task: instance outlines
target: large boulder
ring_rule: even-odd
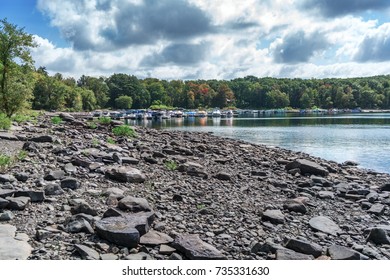
[[[24,234],[16,234],[16,227],[12,225],[6,224],[0,224],[0,260],[22,260],[26,259],[30,256],[32,248],[28,243],[28,237]]]
[[[105,176],[110,179],[121,182],[140,183],[144,182],[146,178],[146,176],[139,170],[138,169],[127,166],[115,166],[108,168],[105,173]]]
[[[316,163],[315,162],[304,159],[298,159],[286,165],[286,169],[289,170],[296,169],[298,168],[301,172],[303,174],[310,174],[323,176],[327,176],[329,173],[325,168]]]

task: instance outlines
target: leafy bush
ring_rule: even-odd
[[[8,166],[12,164],[12,157],[6,155],[0,154],[0,171],[4,171]]]
[[[116,143],[114,139],[110,137],[109,137],[106,139],[107,143],[111,144],[115,144]]]
[[[18,115],[14,115],[12,118],[12,121],[14,121],[18,123],[22,123],[23,122],[28,121],[32,118],[31,117],[27,115],[23,115],[17,114]]]
[[[58,116],[55,116],[51,118],[52,123],[55,125],[57,125],[61,123],[62,122],[62,118]]]
[[[169,160],[171,161],[166,161],[165,163],[165,167],[169,170],[173,171],[177,169],[177,165],[175,161],[173,161]]]
[[[94,122],[89,122],[87,123],[89,128],[92,129],[96,129],[97,128],[97,124]]]
[[[106,125],[111,123],[111,118],[109,117],[100,117],[98,120],[100,124],[102,124]]]
[[[28,152],[24,150],[20,150],[16,157],[18,160],[22,161],[27,157],[28,153]]]
[[[10,129],[11,125],[11,120],[4,114],[0,114],[0,129],[4,129],[6,130]]]
[[[116,127],[112,129],[113,134],[117,136],[134,137],[136,136],[136,134],[133,128],[132,128],[127,125],[122,125],[117,127]]]

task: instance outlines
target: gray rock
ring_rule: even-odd
[[[49,135],[44,135],[35,137],[29,139],[29,141],[40,143],[51,143],[55,141],[55,138],[53,136]]]
[[[137,165],[139,162],[139,160],[135,158],[131,157],[123,157],[121,158],[122,160],[122,164],[128,164]]]
[[[176,249],[172,247],[165,244],[161,244],[160,248],[159,249],[159,254],[165,255],[169,255],[175,252],[176,250]]]
[[[316,258],[322,255],[322,248],[319,244],[312,243],[298,239],[290,239],[286,242],[285,247],[287,248],[297,252],[309,255],[313,255]]]
[[[103,215],[103,218],[113,217],[117,217],[125,215],[126,214],[117,209],[113,208],[110,208],[106,210]]]
[[[64,189],[70,189],[74,190],[79,188],[81,185],[80,181],[78,179],[70,177],[66,177],[65,179],[61,180],[61,188]]]
[[[319,191],[318,193],[318,197],[322,199],[334,199],[334,193],[330,191]]]
[[[146,178],[144,174],[139,170],[131,167],[125,166],[122,166],[118,167],[111,167],[106,170],[105,175],[108,178],[117,181],[121,182],[140,183],[144,182]]]
[[[314,229],[328,234],[335,235],[336,235],[341,232],[341,230],[339,226],[337,224],[327,217],[323,216],[316,216],[318,217],[313,217],[309,222],[310,227]]]
[[[67,163],[64,167],[64,171],[68,173],[72,174],[77,172],[77,167],[75,166],[71,163]]]
[[[26,191],[17,191],[14,193],[14,197],[29,197],[31,200],[31,202],[43,202],[45,198],[45,194],[44,191],[35,191],[30,190]]]
[[[22,260],[26,259],[30,256],[32,248],[28,243],[26,239],[27,239],[25,235],[16,234],[16,227],[8,224],[0,224],[0,260]]]
[[[22,149],[29,152],[38,153],[39,151],[38,145],[36,143],[32,142],[25,142]]]
[[[97,216],[97,210],[93,209],[88,203],[79,203],[79,204],[71,208],[71,212],[73,215],[82,213],[93,216]]]
[[[151,224],[154,218],[154,212],[138,212],[140,213],[128,214],[123,216],[104,218],[100,220],[95,223],[97,233],[100,237],[118,245],[133,248],[137,246],[139,242],[140,237],[148,232]]]
[[[203,166],[197,163],[189,161],[179,166],[178,169],[179,172],[185,172],[189,175],[192,176],[201,177],[205,179],[209,178],[208,177],[208,175],[205,171]]]
[[[381,191],[386,191],[390,192],[390,183],[385,183],[387,184],[382,185],[380,188]]]
[[[106,254],[101,254],[100,256],[101,260],[117,260],[118,258],[118,256],[114,254],[110,253]]]
[[[283,248],[285,249],[278,249],[276,252],[276,260],[313,260],[314,258],[312,255],[304,254],[291,250],[287,249]]]
[[[125,257],[126,260],[152,260],[153,258],[148,254],[144,252],[138,252],[140,253],[132,254],[131,254]]]
[[[169,257],[168,259],[171,260],[181,260],[183,259],[182,256],[176,253],[172,253]]]
[[[95,250],[87,246],[79,244],[74,245],[74,246],[76,250],[80,255],[83,259],[95,260],[99,260],[100,258],[100,254]]]
[[[138,198],[130,196],[127,196],[118,201],[118,205],[119,209],[126,211],[134,212],[147,211],[145,212],[152,211],[152,210],[148,203],[146,199],[142,198]]]
[[[300,169],[302,174],[310,174],[323,176],[327,176],[329,173],[327,170],[315,162],[304,159],[298,159],[286,165],[286,169],[289,170],[293,169],[298,168]]]
[[[10,211],[5,211],[2,213],[0,213],[0,221],[8,221],[13,219],[14,217],[13,213]]]
[[[59,116],[62,120],[67,122],[71,122],[75,121],[75,117],[68,113],[65,113],[63,112],[59,114]]]
[[[372,205],[370,209],[369,208],[368,213],[374,214],[377,215],[381,215],[383,214],[385,210],[385,206],[381,204],[377,203],[377,204]]]
[[[376,244],[390,244],[390,239],[388,235],[386,230],[382,228],[372,228],[367,238],[367,241],[371,241]]]
[[[30,175],[30,174],[23,172],[18,173],[14,174],[15,178],[19,181],[21,182],[25,182],[29,179]]]
[[[5,198],[9,201],[7,208],[11,210],[23,210],[27,207],[30,202],[30,197],[9,197]]]
[[[277,224],[283,224],[285,220],[285,218],[283,214],[280,210],[266,210],[264,213],[263,211],[262,220],[272,222],[270,223]]]
[[[176,236],[172,246],[176,249],[186,255],[186,257],[192,260],[211,260],[213,259],[220,260],[227,259],[224,255],[214,247],[211,245],[206,243],[200,239],[198,235],[194,234],[184,234]]]
[[[307,207],[301,202],[293,200],[289,200],[284,203],[283,208],[289,210],[287,211],[291,211],[304,214],[307,213]]]
[[[221,180],[230,181],[232,176],[232,175],[226,172],[221,172],[217,174],[216,177],[217,179]]]
[[[94,231],[92,227],[88,221],[82,218],[78,218],[74,220],[71,220],[66,226],[66,231],[70,233],[75,233],[84,232],[90,234],[94,233]]]
[[[11,183],[16,181],[16,179],[13,175],[7,174],[0,174],[0,183],[5,183],[9,182]]]
[[[331,245],[328,249],[328,255],[334,260],[360,260],[360,256],[359,252],[353,250],[339,245]]]
[[[0,210],[5,209],[9,203],[9,201],[0,197]]]
[[[64,178],[65,176],[65,172],[62,170],[53,170],[49,172],[49,173],[45,175],[44,179],[48,181],[60,180]]]
[[[0,189],[0,198],[12,197],[15,192],[14,190],[8,189]]]
[[[167,244],[173,242],[173,239],[168,235],[164,233],[153,230],[151,230],[148,232],[140,238],[140,242],[138,243],[145,245],[156,245]]]
[[[64,190],[61,188],[59,184],[55,183],[50,183],[46,185],[44,191],[45,195],[49,196],[53,196],[60,195],[64,194]]]

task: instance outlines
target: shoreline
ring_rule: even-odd
[[[97,129],[88,128],[85,121],[66,115],[65,122],[55,127],[46,116],[36,125],[24,125],[22,131],[17,131],[18,143],[32,143],[24,146],[28,153],[24,159],[15,163],[5,174],[0,174],[0,195],[4,209],[0,211],[0,217],[12,217],[9,221],[0,220],[0,228],[5,225],[15,226],[17,232],[26,234],[29,240],[24,246],[27,251],[23,256],[30,259],[238,259],[390,259],[390,187],[390,174],[356,168],[352,162],[345,165],[325,160],[303,153],[216,136],[210,133],[173,131],[136,127],[138,138],[128,139],[111,134],[111,125],[120,125],[117,121],[107,126],[99,125]],[[120,241],[114,239],[114,222],[126,225],[127,230]],[[115,140],[115,144],[106,142],[109,137]]]

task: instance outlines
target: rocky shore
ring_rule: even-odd
[[[121,125],[117,121],[91,128],[86,122],[62,113],[63,124],[54,125],[48,116],[43,116],[37,124],[26,123],[19,125],[18,130],[0,133],[0,150],[2,154],[19,155],[12,165],[0,171],[0,259],[100,259],[104,260],[127,259],[237,259],[242,260],[265,259],[362,259],[390,259],[390,175],[357,168],[352,161],[341,164],[286,150],[217,137],[209,133],[181,132],[158,130],[136,127],[137,138],[116,137],[111,131],[114,126]]]

